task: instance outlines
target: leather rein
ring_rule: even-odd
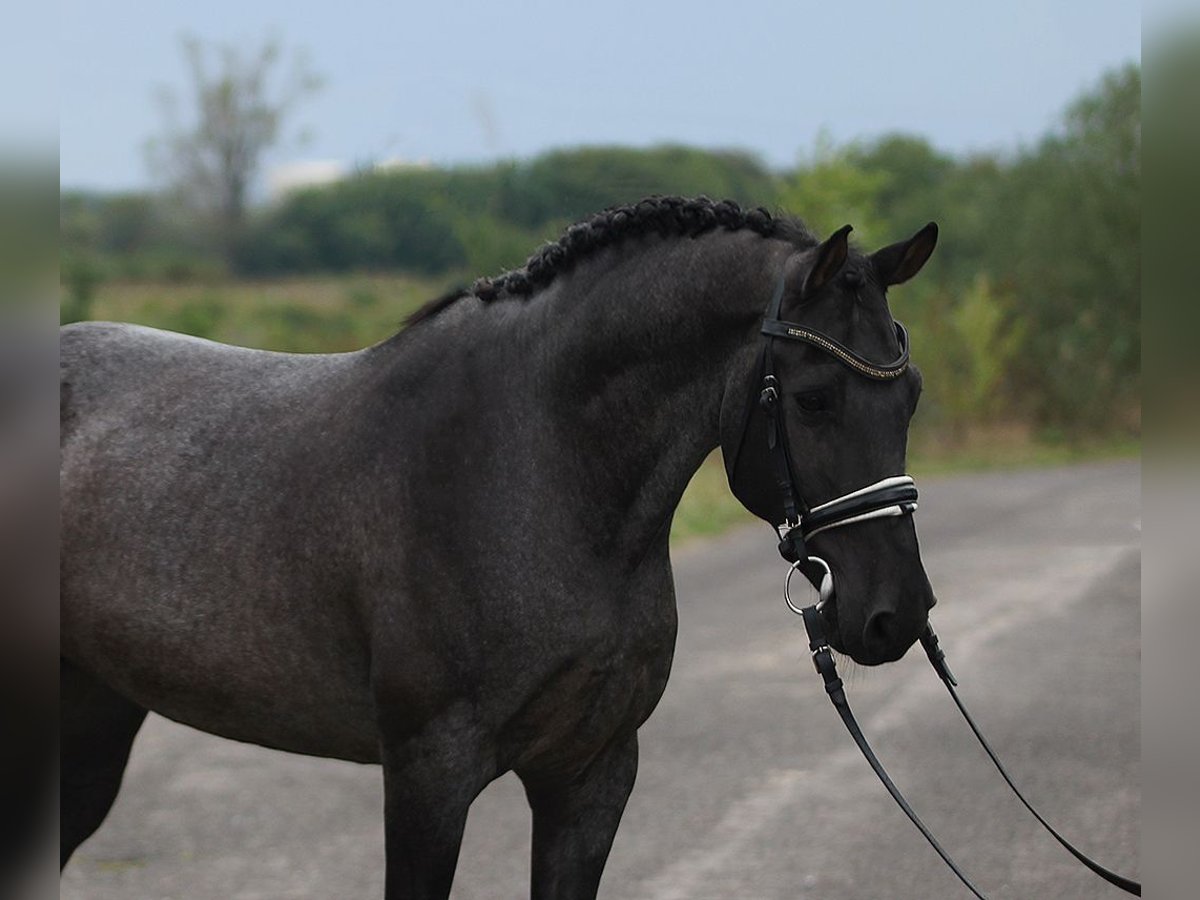
[[[831,337],[813,329],[780,318],[785,285],[781,275],[769,304],[760,330],[765,339],[761,362],[761,380],[757,403],[766,416],[768,454],[782,510],[782,522],[774,523],[779,536],[779,553],[791,564],[783,594],[788,608],[802,617],[816,671],[822,676],[825,689],[849,733],[888,792],[956,876],[977,898],[986,898],[948,854],[895,785],[869,745],[850,708],[823,625],[821,608],[835,597],[832,571],[824,559],[807,554],[806,541],[821,532],[881,517],[911,515],[917,508],[917,491],[911,476],[895,475],[811,508],[805,505],[794,477],[784,424],[782,394],[772,358],[775,339],[805,342],[830,354],[859,375],[878,381],[893,381],[905,372],[909,364],[908,333],[898,321],[895,326],[900,353],[894,361],[881,365],[870,362]],[[1083,865],[1111,884],[1135,896],[1141,896],[1141,884],[1106,869],[1080,851],[1050,825],[1018,789],[956,691],[957,682],[947,664],[932,626],[927,624],[919,640],[932,665],[971,730],[1007,784],[1038,822]],[[795,606],[790,595],[790,579],[796,571],[802,572],[818,591],[818,603],[804,607]]]

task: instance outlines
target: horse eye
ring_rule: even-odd
[[[823,388],[800,392],[796,396],[796,403],[804,412],[813,413],[821,413],[830,411],[831,405],[829,391]]]

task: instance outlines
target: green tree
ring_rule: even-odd
[[[855,167],[880,176],[872,200],[876,213],[886,227],[897,235],[906,234],[930,219],[930,205],[937,205],[944,187],[956,168],[955,159],[938,151],[923,137],[898,133],[889,134],[871,142],[852,145],[845,152],[846,160]]]
[[[1027,322],[1019,319],[1014,321],[1007,303],[997,296],[986,276],[980,275],[954,302],[941,323],[945,341],[942,355],[946,370],[936,389],[941,396],[956,436],[963,437],[967,426],[1004,417],[1007,412],[1006,403],[1010,398],[1003,389],[1003,380],[1009,376],[1027,337]]]
[[[774,205],[778,198],[776,178],[755,157],[747,153],[703,150],[675,145],[665,145],[644,149],[621,147],[589,147],[552,151],[511,169],[502,184],[498,215],[527,227],[536,228],[551,222],[566,224],[610,206],[634,202],[651,194],[692,196],[702,194],[717,198],[730,198],[748,205]]]
[[[846,223],[853,225],[856,242],[863,247],[874,248],[884,243],[884,220],[880,213],[880,198],[894,179],[892,174],[882,169],[864,166],[851,148],[835,146],[827,134],[818,137],[812,156],[802,162],[786,181],[781,192],[781,202],[784,208],[800,217],[820,236],[826,236]]]
[[[1074,432],[1099,431],[1119,423],[1136,404],[1140,363],[1141,95],[1140,68],[1131,64],[1105,76],[1097,87],[1080,98],[1066,112],[1061,128],[1019,159],[1010,173],[994,218],[995,250],[990,261],[996,279],[1003,279],[1030,326],[1022,373],[1036,414],[1043,422]]]

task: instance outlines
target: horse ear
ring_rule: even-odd
[[[871,256],[871,260],[882,284],[888,286],[903,283],[917,274],[930,257],[936,245],[938,236],[938,225],[931,221],[910,239],[884,247]]]
[[[802,299],[806,300],[810,298],[838,274],[848,256],[848,236],[853,227],[848,224],[836,231],[815,250],[816,258],[802,285],[801,294]]]

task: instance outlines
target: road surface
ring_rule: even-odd
[[[605,900],[962,898],[968,895],[889,799],[844,731],[809,664],[801,626],[780,601],[783,569],[766,526],[750,526],[676,554],[680,628],[674,671],[660,706],[642,730],[640,775],[600,889]],[[1139,754],[1140,469],[1132,461],[1047,470],[925,479],[917,519],[926,565],[940,600],[933,617],[966,701],[1019,782],[1051,821],[1112,869],[1137,874],[1140,817]],[[138,738],[122,794],[105,825],[77,854],[62,879],[62,900],[277,900],[281,898],[382,898],[383,850],[379,769],[299,757],[217,739],[152,716]],[[903,660],[877,669],[842,667],[855,710],[886,767],[951,852],[992,898],[1095,898],[1123,896],[1077,865],[1019,806],[986,761],[918,647]],[[520,785],[511,774],[492,785],[472,808],[453,896],[459,900],[528,897],[529,819]]]

